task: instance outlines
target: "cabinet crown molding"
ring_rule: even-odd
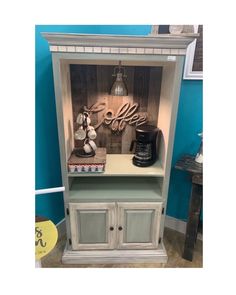
[[[107,48],[127,49],[127,53],[136,53],[128,50],[135,49],[149,48],[153,50],[153,52],[158,49],[186,49],[189,44],[199,35],[197,34],[180,34],[178,35],[164,34],[153,36],[154,35],[141,36],[119,35],[95,35],[67,33],[49,33],[43,32],[42,35],[48,42],[50,46],[50,51],[67,51],[64,47],[71,46],[80,47],[84,48],[88,47],[91,48],[91,52],[94,52],[94,48],[96,48],[98,54],[100,51],[98,50],[100,46],[102,49]],[[151,52],[147,51],[146,53],[144,50],[144,54],[150,54]],[[104,50],[101,50],[101,53],[104,53]]]

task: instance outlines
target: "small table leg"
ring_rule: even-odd
[[[193,252],[195,244],[197,233],[198,226],[199,222],[200,212],[202,204],[202,185],[192,183],[192,189],[190,202],[189,213],[186,231],[185,240],[184,251],[182,257],[187,260],[192,261],[193,257]]]

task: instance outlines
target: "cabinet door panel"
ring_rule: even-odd
[[[146,243],[151,243],[151,233],[152,223],[154,212],[154,210],[126,210],[125,213],[126,222],[125,220],[124,230],[125,234],[124,241],[126,243],[137,243],[141,242]]]
[[[118,232],[118,248],[125,249],[136,249],[157,248],[158,244],[159,236],[160,222],[162,207],[162,202],[154,203],[118,203],[118,222],[117,226],[121,229]]]
[[[77,229],[80,234],[80,238],[79,242],[82,244],[97,243],[106,243],[108,242],[107,229],[108,225],[107,224],[107,217],[108,213],[107,210],[94,211],[78,210],[77,215],[79,228]]]
[[[73,250],[100,249],[113,249],[115,242],[115,230],[110,230],[111,227],[115,228],[115,203],[69,203],[70,211],[70,223],[71,227],[72,247]]]

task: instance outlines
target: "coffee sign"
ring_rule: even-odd
[[[111,109],[106,110],[105,111],[106,107],[105,103],[98,103],[94,104],[91,108],[84,107],[85,110],[91,113],[97,113],[103,111],[104,111],[103,118],[94,128],[97,129],[103,124],[110,127],[111,130],[115,132],[120,132],[124,130],[127,124],[136,126],[142,125],[146,123],[148,119],[148,117],[147,113],[141,113],[137,112],[139,105],[140,104],[136,103],[132,104],[128,102],[123,104],[118,108],[117,112]]]
[[[137,102],[132,105],[129,103],[125,103],[118,109],[116,113],[111,109],[108,110],[105,114],[103,122],[105,125],[109,125],[112,131],[123,131],[127,124],[139,126],[147,122],[147,116],[146,114],[142,115],[136,112],[139,106]]]

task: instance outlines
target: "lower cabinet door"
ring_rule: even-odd
[[[118,233],[118,249],[148,249],[157,248],[158,244],[159,236],[160,224],[162,208],[162,202],[154,203],[118,203],[118,221],[117,225]]]
[[[69,203],[70,213],[70,222],[71,230],[72,250],[102,249],[113,249],[115,246],[116,233],[115,214],[115,203]]]

